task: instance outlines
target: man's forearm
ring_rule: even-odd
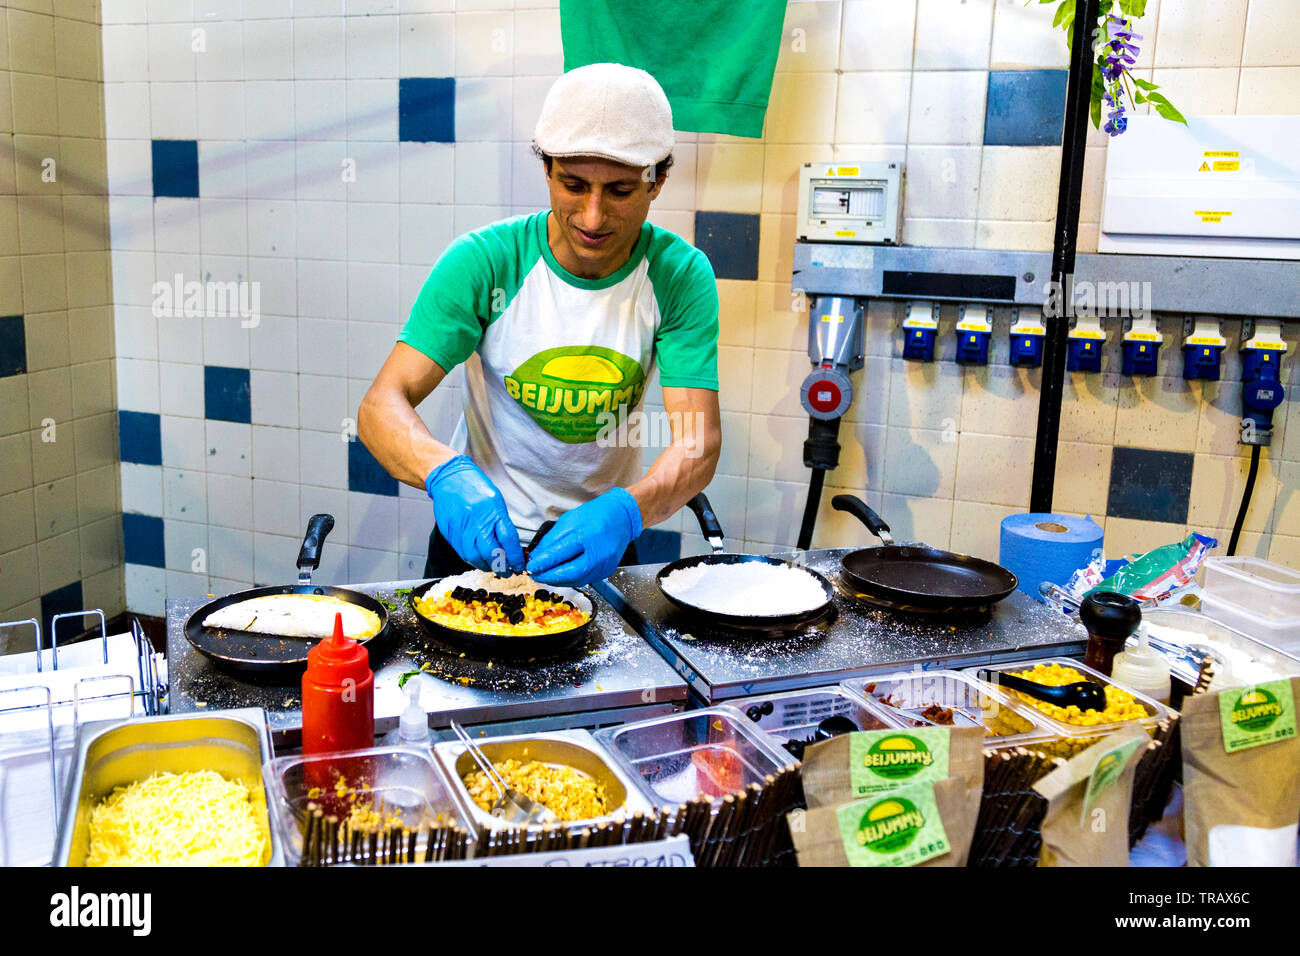
[[[361,403],[358,413],[358,437],[381,465],[392,475],[402,482],[423,489],[425,479],[433,469],[456,455],[453,449],[434,438],[406,396],[398,389],[372,386]]]
[[[685,505],[689,500],[708,486],[714,474],[720,453],[720,440],[715,439],[691,450],[680,440],[676,441],[659,456],[645,475],[627,489],[637,501],[642,515],[643,527],[648,528],[665,520]]]

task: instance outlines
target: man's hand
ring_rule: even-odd
[[[642,529],[642,517],[637,502],[626,489],[616,487],[562,515],[531,554],[527,564],[527,571],[537,582],[557,586],[581,586],[607,577],[617,568],[628,545],[638,537]]]
[[[459,455],[436,468],[426,477],[425,486],[433,504],[437,526],[450,545],[466,562],[482,570],[493,570],[503,574],[520,570],[524,564],[522,547],[500,492],[468,456]]]

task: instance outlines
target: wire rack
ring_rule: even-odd
[[[162,714],[168,712],[165,681],[152,647],[137,619],[131,618],[131,636],[134,653],[132,661],[120,660],[120,670],[110,665],[110,638],[102,609],[61,613],[51,617],[48,643],[44,641],[39,620],[34,618],[0,623],[0,634],[31,627],[35,636],[34,668],[21,671],[33,681],[0,688],[0,772],[15,769],[20,762],[29,768],[33,760],[43,757],[48,763],[50,860],[61,820],[67,772],[60,772],[60,757],[71,752],[78,729],[89,714],[101,719],[107,704],[117,699],[123,703],[121,716]],[[60,620],[95,618],[100,628],[102,652],[96,664],[67,665],[60,669],[60,652],[56,635]],[[70,683],[70,695],[56,694],[47,679],[56,673],[76,675],[80,670],[87,672]],[[0,824],[8,840],[12,822],[3,817],[16,809],[0,802]],[[24,839],[35,841],[41,838],[24,832]]]

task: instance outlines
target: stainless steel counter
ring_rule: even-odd
[[[1081,625],[1020,592],[995,605],[986,620],[931,619],[868,608],[838,592],[834,598],[837,618],[798,634],[783,636],[739,636],[708,629],[669,603],[659,590],[654,577],[663,565],[644,565],[620,569],[596,587],[688,681],[694,694],[710,704],[761,692],[831,685],[850,677],[896,670],[943,668],[1083,652],[1087,637]],[[808,551],[805,564],[835,580],[840,560],[850,549]]]
[[[420,584],[420,580],[349,586],[397,605],[389,615],[394,636],[371,662],[376,674],[375,702],[377,735],[394,728],[407,697],[396,685],[401,674],[430,666],[421,677],[421,699],[436,733],[454,719],[466,725],[489,725],[494,734],[577,727],[592,728],[681,710],[687,703],[687,685],[642,638],[634,633],[607,602],[597,597],[592,633],[586,644],[564,657],[527,664],[478,661],[425,635],[406,603],[393,592]],[[201,596],[167,601],[167,642],[170,709],[173,714],[253,706],[265,708],[277,744],[298,745],[301,728],[300,682],[296,676],[277,684],[254,682],[221,670],[194,649],[183,634],[188,615],[211,599]]]

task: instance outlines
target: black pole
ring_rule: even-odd
[[[1093,38],[1097,28],[1100,0],[1078,0],[1067,90],[1051,279],[1059,293],[1053,301],[1063,302],[1071,287],[1075,263],[1082,183],[1086,153],[1094,59]],[[1030,512],[1049,512],[1052,508],[1064,379],[1068,350],[1068,319],[1062,308],[1059,315],[1044,315],[1046,333],[1030,503]]]

